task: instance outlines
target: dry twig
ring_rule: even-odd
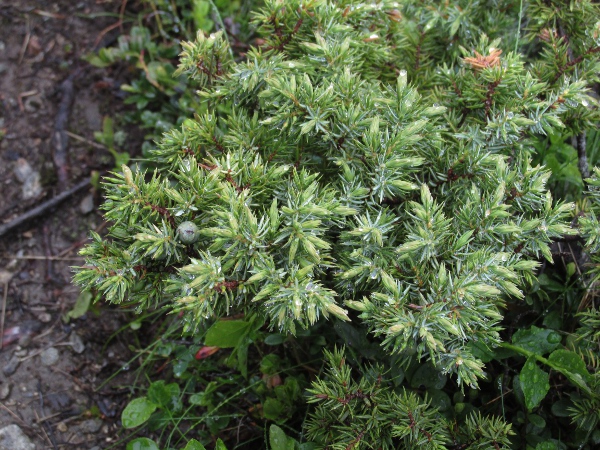
[[[20,52],[19,57],[17,64],[18,67],[22,63],[23,59],[31,38],[29,16],[26,16],[26,26],[27,32]]]
[[[91,179],[87,178],[71,188],[25,213],[13,220],[0,226],[0,237],[27,222],[49,211],[73,195],[89,185]]]
[[[53,133],[51,139],[53,154],[53,161],[57,172],[59,185],[61,189],[65,189],[68,184],[68,156],[67,152],[68,142],[68,136],[65,131],[69,117],[71,106],[74,96],[74,85],[73,81],[80,70],[76,70],[67,77],[60,85],[61,99],[56,116]]]
[[[3,336],[4,332],[4,327],[5,317],[7,298],[8,285],[9,281],[5,281],[3,287],[3,296],[1,313],[0,318],[0,349],[2,349],[3,348],[4,340]]]

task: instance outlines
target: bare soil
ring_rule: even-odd
[[[103,230],[104,223],[97,206],[102,200],[90,185],[76,193],[58,207],[0,237],[0,336],[0,428],[13,424],[18,425],[39,449],[125,448],[119,441],[119,414],[128,396],[127,369],[131,354],[123,333],[116,333],[127,322],[123,312],[103,305],[95,305],[82,317],[65,321],[65,315],[73,309],[80,292],[71,283],[71,266],[83,263],[77,252],[85,242],[90,229]],[[93,171],[104,172],[114,164],[108,152],[93,142],[93,131],[101,129],[103,116],[117,114],[120,74],[90,67],[81,56],[113,40],[119,31],[117,24],[122,0],[0,0],[0,225],[8,223],[88,177]],[[67,94],[62,83],[69,77],[73,82],[73,102],[61,111],[67,114],[66,159],[62,159],[54,135],[62,98]]]

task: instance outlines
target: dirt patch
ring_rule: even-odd
[[[118,448],[119,415],[128,394],[125,370],[105,384],[114,373],[127,366],[130,353],[121,333],[111,338],[123,324],[123,315],[114,309],[98,305],[81,317],[66,323],[62,318],[73,308],[80,293],[71,283],[71,266],[83,262],[76,255],[91,229],[101,230],[105,223],[96,209],[102,198],[90,186],[86,186],[56,208],[0,237],[0,288],[2,345],[0,352],[0,428],[17,425],[37,449]],[[114,39],[117,27],[112,34],[102,32],[116,22],[121,0],[0,1],[0,137],[0,225],[7,223],[89,177],[93,171],[104,172],[113,164],[109,153],[93,143],[93,132],[101,128],[103,115],[114,115],[119,83],[113,73],[90,67],[81,57],[98,45]],[[73,102],[68,105],[68,120],[63,130],[68,139],[62,161],[55,139],[57,115],[66,92],[63,82],[68,79],[73,81]],[[60,171],[65,170],[66,180],[61,180]]]

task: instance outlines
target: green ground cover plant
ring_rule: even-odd
[[[185,82],[196,113],[168,131],[148,153],[148,171],[126,167],[105,179],[105,215],[111,224],[106,238],[92,233],[92,241],[82,252],[87,262],[76,270],[75,283],[100,292],[110,302],[131,306],[141,312],[161,307],[172,314],[168,329],[148,354],[148,366],[170,361],[170,371],[151,382],[123,411],[123,427],[153,434],[132,441],[129,448],[181,448],[365,449],[369,448],[480,449],[518,448],[545,449],[591,448],[600,443],[599,315],[593,289],[598,276],[600,170],[588,168],[597,162],[599,117],[596,87],[600,70],[600,7],[593,1],[391,1],[268,0],[251,15],[259,39],[242,55],[234,51],[226,31],[198,32],[195,40],[181,43],[180,65],[171,75]]]
[[[145,132],[142,150],[145,155],[163,134],[175,126],[179,126],[183,120],[204,108],[203,102],[199,102],[194,90],[185,76],[174,76],[182,41],[192,40],[198,29],[209,33],[217,25],[224,28],[222,17],[237,17],[236,23],[229,28],[237,52],[245,48],[242,43],[248,40],[250,33],[247,17],[254,1],[206,0],[144,0],[132,2],[131,11],[121,11],[121,22],[131,26],[127,31],[119,36],[115,45],[100,50],[87,56],[88,62],[98,67],[106,67],[124,65],[128,71],[135,74],[128,83],[122,85],[121,89],[128,94],[123,103],[134,106],[131,110],[119,118],[123,129],[128,125],[134,124]],[[104,139],[100,136],[99,141],[104,144]]]

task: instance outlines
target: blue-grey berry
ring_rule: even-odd
[[[198,228],[194,222],[187,221],[180,224],[177,229],[177,235],[180,242],[184,244],[191,244],[196,242],[199,237]]]

